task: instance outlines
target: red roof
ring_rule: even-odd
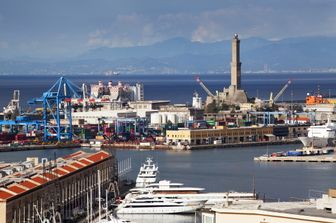
[[[71,165],[80,169],[81,168],[85,167],[86,165],[83,164],[78,162],[75,162],[71,164]]]
[[[109,157],[110,155],[107,153],[102,151],[100,152],[99,152],[88,157],[86,158],[94,162],[97,162],[105,159]]]
[[[68,174],[68,173],[62,170],[57,168],[58,169],[53,170],[53,172],[59,175],[63,176],[67,174]]]
[[[7,192],[0,190],[0,199],[7,199],[13,196],[13,195]]]
[[[81,159],[78,161],[86,165],[91,165],[92,163],[84,159]]]
[[[43,173],[42,175],[49,179],[53,179],[57,178],[57,176],[53,174],[46,172],[48,173]]]
[[[84,154],[84,152],[83,151],[80,151],[76,152],[72,154],[68,155],[62,158],[66,159],[70,159],[82,154]]]
[[[66,170],[70,172],[73,172],[77,170],[69,166],[64,166],[62,167],[61,168]]]
[[[68,174],[77,170],[93,164],[100,161],[104,160],[111,156],[107,152],[101,151],[95,154],[88,154],[84,152],[80,151],[63,158],[71,160],[73,158],[73,163],[57,168],[53,169],[52,172],[45,172],[39,175],[35,175],[30,179],[25,180],[17,184],[14,184],[4,188],[3,190],[0,189],[0,199],[6,200],[17,195],[12,195],[14,194],[20,194],[29,190],[37,187],[46,183],[51,180],[57,179],[59,176],[63,176]],[[43,167],[39,166],[34,169],[37,170],[41,170]],[[6,188],[9,191],[2,191]],[[15,174],[20,174],[19,172]],[[14,192],[12,194],[9,192]]]
[[[33,189],[34,188],[38,186],[36,185],[35,184],[28,181],[24,181],[20,183],[19,184],[29,189]]]
[[[10,186],[7,188],[7,189],[14,192],[14,193],[19,194],[25,192],[26,190],[18,186],[14,185]]]
[[[35,177],[31,178],[32,180],[41,184],[44,184],[45,183],[49,181],[44,178],[39,176],[33,176]]]

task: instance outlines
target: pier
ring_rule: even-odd
[[[79,148],[80,146],[80,144],[76,143],[66,143],[62,144],[51,144],[39,145],[35,144],[27,145],[0,145],[0,152],[5,152],[18,151],[37,150],[53,149],[72,148]]]
[[[269,162],[309,162],[328,163],[336,163],[336,155],[334,154],[330,155],[324,155],[304,156],[294,156],[274,157],[270,157],[266,156],[254,157],[254,161]]]

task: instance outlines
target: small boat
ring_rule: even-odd
[[[142,188],[152,183],[155,183],[157,179],[158,169],[158,167],[153,161],[150,157],[148,157],[145,162],[140,168],[136,181],[136,187],[138,188]]]

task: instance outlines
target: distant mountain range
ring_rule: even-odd
[[[174,38],[165,41],[146,46],[126,47],[114,48],[102,47],[90,50],[74,58],[64,61],[50,62],[31,59],[20,59],[12,60],[0,59],[0,74],[103,74],[109,71],[115,71],[121,73],[157,74],[164,73],[218,73],[229,72],[230,68],[231,52],[231,40],[209,43],[192,42],[183,38]],[[266,40],[261,38],[250,38],[241,40],[241,52],[242,70],[246,72],[255,72],[259,71],[263,72],[280,71],[325,71],[336,70],[336,37],[301,37],[299,38],[291,38],[275,41]]]

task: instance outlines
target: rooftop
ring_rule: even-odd
[[[110,156],[106,151],[102,151],[95,153],[88,153],[81,151],[77,152],[61,158],[57,158],[56,165],[54,160],[48,162],[43,165],[39,164],[36,166],[29,169],[26,169],[21,172],[16,172],[1,179],[0,186],[0,202],[10,199],[49,182],[77,171],[109,158]]]
[[[235,201],[227,207],[223,205],[217,205],[211,209],[217,212],[223,212],[232,211],[236,212],[236,211],[240,213],[244,211],[250,212],[251,211],[266,211],[273,212],[279,214],[292,214],[313,217],[319,217],[332,219],[336,219],[336,214],[332,214],[324,210],[320,210],[316,208],[316,201],[314,200],[295,202],[264,202],[260,200],[241,200],[239,201]]]

